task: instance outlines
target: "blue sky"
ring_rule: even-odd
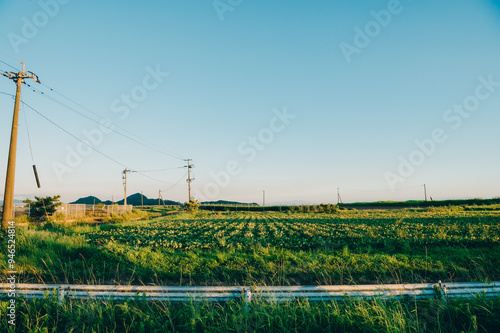
[[[118,200],[123,198],[121,171],[125,168],[141,171],[164,169],[170,170],[128,174],[128,193],[140,192],[156,198],[160,189],[164,198],[185,202],[187,197],[185,158],[194,159],[193,194],[200,200],[233,200],[260,203],[264,189],[267,203],[299,200],[312,203],[336,202],[338,187],[345,202],[359,201],[422,199],[424,183],[433,199],[500,197],[499,111],[500,99],[500,6],[498,1],[474,1],[452,0],[433,2],[416,0],[362,1],[147,1],[143,2],[54,0],[30,1],[0,1],[0,71],[12,71],[24,61],[27,69],[37,74],[44,85],[29,84],[39,91],[23,86],[23,101],[74,136],[70,136],[25,106],[20,118],[15,198],[61,194],[64,202],[89,195]],[[0,156],[0,178],[5,175],[13,105],[12,97],[0,93]],[[34,159],[40,174],[42,189],[35,188],[27,131],[30,135]],[[0,92],[15,94],[14,82],[1,77]],[[113,123],[116,133],[96,124],[104,118]],[[90,150],[74,137],[83,140],[99,151]],[[92,118],[95,122],[76,114],[74,110]],[[87,140],[85,133],[91,133],[94,143]],[[458,113],[456,106],[468,109]]]

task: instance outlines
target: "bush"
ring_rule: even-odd
[[[184,211],[189,213],[193,213],[193,214],[197,212],[200,206],[200,204],[196,199],[192,198],[188,201],[190,202],[185,202],[182,207]]]
[[[339,209],[338,205],[328,204],[326,204],[326,205],[322,203],[319,207],[319,211],[323,213],[327,213],[329,214],[336,213],[340,210]]]
[[[35,196],[35,201],[28,199],[22,201],[30,205],[30,219],[33,221],[41,221],[46,219],[51,216],[55,213],[57,207],[62,204],[59,199],[60,199],[60,194],[52,197],[48,196],[44,198]]]

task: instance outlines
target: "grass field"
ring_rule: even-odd
[[[185,285],[266,285],[391,283],[453,281],[485,281],[500,280],[500,211],[496,209],[431,208],[423,210],[363,211],[342,211],[337,214],[257,212],[183,214],[146,220],[96,226],[51,224],[18,228],[16,262],[19,281],[26,283],[140,284]],[[205,331],[200,324],[214,322],[216,316],[225,316],[229,331],[247,331],[229,320],[233,316],[238,316],[238,305],[221,305],[210,312],[199,310],[203,305],[170,306],[130,304],[89,303],[108,316],[123,316],[137,321],[139,312],[148,318],[170,314],[177,331]],[[263,321],[262,327],[276,326],[279,319],[268,313],[278,313],[284,317],[300,312],[305,317],[315,314],[314,321],[303,321],[308,328],[327,326],[357,331],[362,323],[353,312],[353,304],[306,304],[298,302],[285,305],[276,305],[260,310],[256,306],[253,320]],[[427,324],[437,331],[480,331],[492,323],[500,324],[499,300],[475,302],[457,302],[454,308],[448,308]],[[382,304],[365,302],[366,311],[379,311],[381,316],[400,316],[402,330],[373,318],[371,325],[377,331],[423,331],[418,312],[432,307],[431,303],[413,304]],[[46,324],[55,319],[49,310],[51,299],[23,303],[26,311],[36,311]],[[77,315],[75,311],[85,312],[81,301],[68,301],[67,308],[60,310],[70,317],[85,318],[84,314]],[[342,314],[340,322],[332,322],[330,306],[337,306]],[[309,331],[287,321],[282,331]],[[454,325],[447,310],[461,318],[459,327]],[[189,322],[189,311],[200,311],[199,318]],[[6,254],[1,252],[0,261],[5,272]],[[123,313],[125,306],[132,306],[131,313]],[[449,325],[443,330],[439,323]],[[188,321],[181,324],[183,317]]]
[[[17,268],[24,282],[84,283],[148,283],[176,285],[332,284],[388,283],[454,281],[484,281],[500,279],[500,211],[451,211],[444,209],[430,208],[424,211],[404,211],[342,212],[338,214],[292,213],[203,213],[198,216],[182,215],[142,221],[98,226],[67,226],[52,224],[36,227],[19,228],[18,239]],[[4,264],[7,258],[2,254],[0,261]]]

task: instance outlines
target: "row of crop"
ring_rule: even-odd
[[[155,248],[178,249],[192,249],[238,247],[246,247],[255,245],[280,247],[292,249],[334,248],[340,245],[358,246],[363,245],[382,246],[388,243],[395,244],[409,244],[422,245],[441,244],[445,245],[458,244],[465,246],[486,245],[492,246],[500,242],[500,226],[495,218],[472,217],[464,218],[453,217],[446,220],[432,218],[399,220],[391,219],[360,220],[308,219],[281,218],[277,219],[258,219],[248,216],[239,219],[169,220],[144,226],[118,228],[94,232],[87,235],[90,242],[101,241],[112,241],[134,246],[147,246]]]

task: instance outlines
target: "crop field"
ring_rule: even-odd
[[[149,247],[155,249],[209,249],[250,248],[256,246],[301,250],[316,250],[334,248],[345,246],[355,248],[371,246],[378,249],[386,249],[393,246],[394,250],[413,247],[455,245],[467,248],[492,247],[499,244],[500,236],[500,225],[498,221],[500,215],[471,213],[453,214],[414,213],[400,214],[383,213],[378,216],[371,214],[355,214],[336,216],[271,214],[258,215],[246,214],[236,214],[218,218],[207,218],[180,220],[164,220],[144,226],[121,228],[113,228],[89,234],[88,239],[93,240],[108,241],[136,247]]]
[[[173,285],[276,285],[398,283],[450,281],[487,281],[500,280],[500,211],[496,206],[483,209],[435,208],[386,211],[341,211],[334,214],[285,212],[228,212],[187,214],[102,225],[49,223],[17,228],[17,277],[21,283],[136,284]],[[440,302],[384,302],[311,303],[300,301],[284,304],[253,303],[248,311],[240,302],[214,305],[205,303],[178,305],[159,303],[128,302],[124,303],[67,300],[62,304],[51,298],[20,302],[21,331],[35,331],[37,327],[56,328],[61,331],[77,324],[98,331],[113,329],[136,331],[224,332],[267,331],[279,327],[281,331],[307,332],[336,331],[422,332],[488,331],[500,325],[500,299],[450,302],[445,308]],[[7,262],[6,254],[0,253],[1,265]],[[0,315],[5,311],[6,302],[0,302]]]
[[[66,226],[57,224],[20,228],[19,235],[18,269],[24,282],[67,283],[149,283],[169,285],[242,285],[403,283],[407,282],[466,281],[500,280],[500,214],[499,210],[467,211],[430,208],[426,210],[372,211],[345,211],[335,214],[305,213],[199,213],[195,216],[186,214],[147,220],[97,226]]]

